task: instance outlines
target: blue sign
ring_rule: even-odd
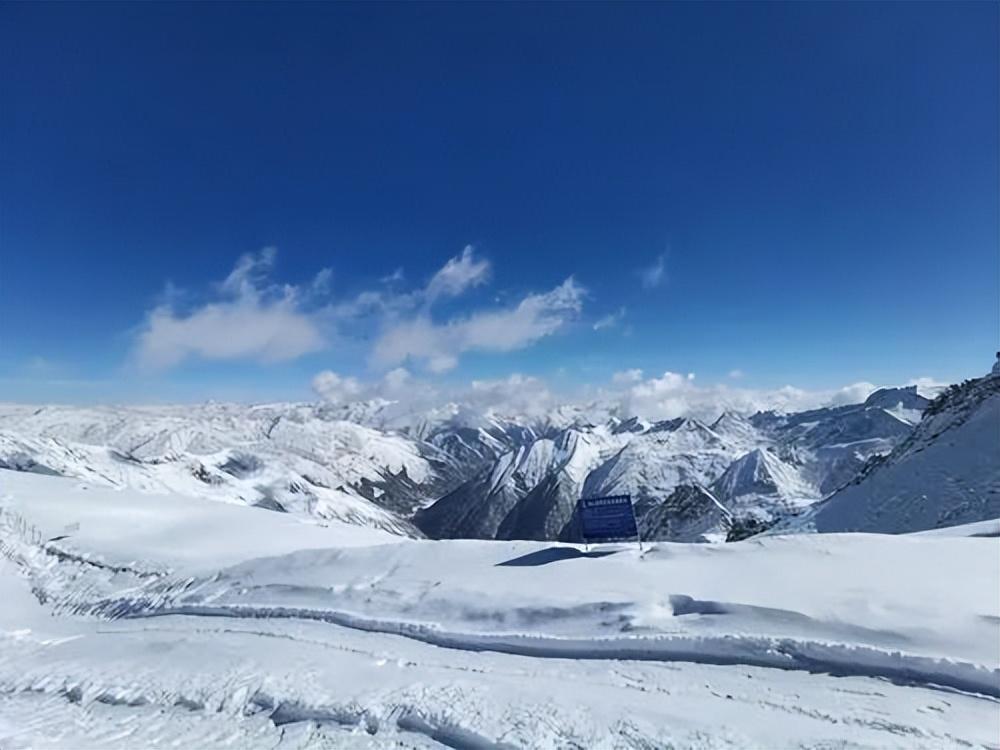
[[[578,504],[583,539],[587,541],[638,538],[638,531],[630,495],[613,496],[581,499]]]

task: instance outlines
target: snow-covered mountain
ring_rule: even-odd
[[[543,437],[508,451],[494,463],[415,516],[415,523],[429,535],[444,538],[507,538],[536,539],[559,538],[570,519],[587,475],[629,437],[630,433],[615,433],[603,427],[581,431],[571,428],[562,431],[553,438]]]
[[[689,417],[651,423],[640,415],[619,415],[595,405],[561,407],[540,415],[497,414],[455,403],[418,411],[384,398],[348,404],[289,404],[87,408],[0,406],[0,467],[69,476],[109,486],[246,504],[320,520],[337,519],[411,536],[519,539],[569,539],[574,536],[573,513],[580,496],[632,494],[641,525],[652,538],[687,540],[725,536],[728,530],[768,525],[848,483],[875,456],[886,454],[909,436],[916,418],[929,402],[912,387],[876,391],[864,403],[789,414],[769,412],[748,416],[726,411],[710,425]]]
[[[828,494],[853,478],[873,456],[887,453],[911,432],[921,410],[931,402],[919,394],[914,386],[907,388],[891,388],[875,391],[863,403],[825,408],[790,414],[759,413],[750,418],[752,424],[771,439],[784,460],[799,467],[804,480],[816,488],[817,497]]]
[[[816,489],[806,481],[795,467],[782,461],[771,448],[756,448],[735,460],[713,484],[711,488],[714,494],[735,517],[751,517],[766,523],[798,510],[816,501]]]
[[[432,486],[437,479],[434,466],[411,439],[349,422],[325,420],[313,406],[284,404],[250,407],[210,404],[197,407],[120,408],[4,407],[0,413],[0,467],[70,476],[114,487],[132,487],[147,492],[170,493],[252,505],[326,519],[338,519],[408,535],[419,535],[414,526],[389,503],[379,504],[389,491],[410,484]]]
[[[836,492],[817,508],[808,520],[818,532],[861,531],[899,533],[957,525],[1000,517],[1000,376],[989,376],[952,387],[924,410],[923,418],[909,437],[887,456],[871,461],[857,478]]]
[[[640,529],[643,539],[687,542],[725,541],[733,526],[733,516],[729,509],[714,496],[711,491],[700,485],[679,485],[664,501],[653,506],[642,516]]]
[[[700,421],[688,418],[655,423],[642,433],[632,435],[627,445],[588,476],[583,489],[584,496],[631,494],[636,505],[637,514],[641,517],[667,499],[679,485],[709,485],[741,452],[741,446],[721,436]]]
[[[731,411],[726,411],[710,426],[713,432],[732,443],[748,450],[769,442],[763,434],[752,423],[747,417]]]
[[[416,524],[429,536],[516,539],[573,539],[577,530],[570,524],[575,503],[580,496],[631,494],[642,529],[650,538],[687,541],[742,535],[763,529],[819,500],[824,493],[850,480],[871,457],[886,453],[909,435],[913,424],[897,415],[904,410],[909,417],[929,403],[912,388],[879,390],[863,403],[794,414],[765,413],[747,417],[727,411],[710,426],[690,417],[651,423],[638,417],[609,419],[606,425],[578,425],[551,438],[543,437],[513,448],[415,517]]]

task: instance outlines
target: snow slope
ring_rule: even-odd
[[[655,424],[643,433],[637,435],[616,455],[588,476],[583,491],[585,496],[594,497],[604,495],[631,494],[641,511],[667,498],[676,487],[685,484],[707,484],[721,474],[739,452],[733,444],[699,421],[692,419],[679,419]]]
[[[38,534],[50,540],[63,537],[52,543],[57,550],[76,555],[88,555],[91,561],[115,565],[129,565],[136,561],[149,561],[178,574],[191,570],[225,566],[253,556],[277,555],[305,549],[393,543],[400,537],[380,530],[362,527],[335,520],[321,521],[235,504],[214,502],[181,496],[143,493],[116,489],[71,479],[0,470],[0,513],[27,519]]]
[[[1000,726],[996,539],[972,536],[809,535],[721,545],[612,546],[588,552],[572,545],[530,542],[412,540],[334,522],[325,526],[239,505],[204,502],[202,511],[175,497],[112,490],[54,477],[0,471],[0,737],[6,747],[209,747],[716,748],[771,747],[931,748],[995,746]]]
[[[912,432],[914,422],[918,420],[921,406],[929,402],[914,389],[890,388],[873,392],[864,403],[824,408],[792,414],[758,413],[748,420],[769,439],[779,457],[788,464],[796,466],[803,481],[813,486],[816,500],[826,495],[853,479],[871,457],[887,454]]]
[[[559,538],[570,520],[588,475],[632,436],[628,434],[615,434],[602,426],[583,431],[568,427],[551,437],[538,438],[505,453],[475,476],[415,516],[414,522],[430,536],[441,538]]]
[[[705,487],[695,484],[678,486],[665,501],[650,508],[641,518],[639,526],[642,537],[647,540],[665,540],[683,542],[725,541],[733,524],[732,513]]]
[[[1000,377],[987,377],[956,386],[933,403],[911,436],[884,459],[873,463],[854,481],[829,497],[809,518],[817,531],[871,531],[896,533],[950,526],[1000,517]]]
[[[908,435],[927,401],[912,388],[877,390],[864,403],[793,414],[764,413],[749,418],[727,411],[710,426],[695,419],[682,418],[650,424],[639,418],[610,418],[606,424],[592,425],[576,420],[570,428],[553,431],[553,421],[532,420],[533,427],[519,434],[509,428],[517,419],[490,427],[499,443],[513,446],[489,462],[481,433],[466,427],[461,433],[438,424],[433,439],[455,455],[474,455],[477,473],[413,517],[415,524],[431,538],[579,539],[571,518],[578,497],[630,493],[641,525],[652,539],[683,541],[725,537],[730,529],[744,537],[803,509],[854,477],[870,458],[887,453]]]
[[[316,406],[285,404],[249,407],[208,403],[198,407],[0,407],[0,467],[76,477],[109,486],[237,502],[327,519],[337,519],[407,535],[418,535],[413,526],[391,510],[374,502],[400,481],[433,483],[435,470],[412,440],[348,422],[325,420]]]
[[[817,498],[815,488],[804,481],[796,469],[783,461],[769,449],[758,448],[735,460],[711,486],[716,496],[732,515],[759,518],[767,522],[798,510],[814,502]]]

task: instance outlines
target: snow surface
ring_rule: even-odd
[[[62,477],[44,477],[32,474],[0,470],[0,511],[30,519],[31,524],[44,538],[66,537],[53,544],[69,552],[78,551],[108,564],[127,565],[135,561],[155,564],[176,572],[235,564],[250,555],[263,557],[305,549],[380,544],[393,541],[398,537],[382,531],[335,521],[316,521],[246,506],[200,500],[183,496],[151,494],[114,489]]]
[[[581,547],[544,542],[418,541],[334,521],[323,526],[286,515],[237,505],[112,489],[55,477],[0,471],[0,748],[218,747],[245,748],[393,747],[514,748],[893,748],[996,747],[1000,731],[1000,572],[997,539],[989,536],[839,534],[779,537],[729,544]]]
[[[95,484],[254,505],[326,519],[337,519],[407,535],[418,535],[407,521],[371,501],[379,485],[403,477],[412,482],[432,482],[435,472],[412,440],[352,423],[326,419],[317,406],[289,404],[246,406],[227,404],[208,404],[188,407],[29,407],[0,404],[0,467],[81,478]]]
[[[874,463],[857,478],[816,507],[806,520],[818,531],[867,531],[899,533],[970,523],[1000,516],[1000,378],[986,377],[957,386],[933,404],[912,434],[884,459]]]
[[[978,522],[917,532],[911,532],[912,535],[919,536],[954,537],[1000,537],[1000,518]]]

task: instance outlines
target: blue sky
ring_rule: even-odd
[[[998,207],[998,7],[995,3],[707,4],[279,4],[4,4],[0,10],[0,400],[111,401],[307,398],[314,375],[326,369],[364,385],[402,367],[421,381],[454,385],[521,374],[567,389],[609,383],[617,371],[696,373],[698,382],[758,389],[830,389],[858,381],[901,383],[920,376],[949,381],[983,373],[997,348],[1000,270]]]

